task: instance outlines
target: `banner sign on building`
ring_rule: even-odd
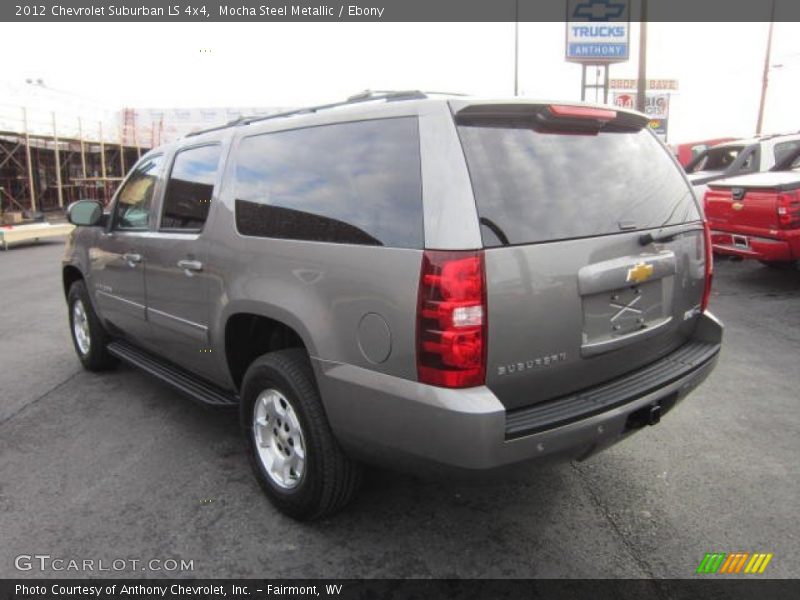
[[[627,61],[629,57],[630,9],[629,0],[567,0],[566,47],[566,60],[581,63],[604,64]]]
[[[678,80],[672,79],[647,79],[646,90],[678,91]],[[609,81],[609,87],[613,90],[636,90],[638,86],[638,79],[629,79],[611,78]]]
[[[668,118],[670,97],[669,93],[662,93],[647,91],[645,99],[645,114],[652,119],[664,119]],[[612,103],[617,106],[630,109],[636,109],[636,94],[627,92],[615,92],[612,93]]]
[[[653,91],[647,91],[645,99],[645,113],[650,119],[649,126],[657,134],[666,138],[669,113],[670,94],[668,93]],[[612,94],[612,103],[616,106],[631,109],[635,109],[636,105],[636,92],[614,91]]]

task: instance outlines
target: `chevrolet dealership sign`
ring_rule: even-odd
[[[567,0],[566,46],[566,60],[585,63],[610,63],[627,61],[629,57],[630,9],[628,0]]]

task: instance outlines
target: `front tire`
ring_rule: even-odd
[[[118,360],[109,354],[106,347],[109,341],[109,337],[102,324],[94,311],[84,281],[76,281],[71,286],[68,293],[69,321],[72,338],[75,350],[84,368],[90,371],[103,371],[111,369],[118,364]]]
[[[288,349],[270,353],[256,359],[246,372],[242,387],[241,420],[253,471],[259,483],[273,504],[284,513],[298,520],[311,520],[333,514],[350,502],[360,485],[361,467],[343,453],[331,430],[321,402],[307,354],[303,349]]]

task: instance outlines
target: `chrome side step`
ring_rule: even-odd
[[[160,380],[170,385],[194,400],[209,406],[219,407],[236,406],[239,402],[238,396],[206,382],[185,370],[136,347],[130,343],[120,340],[115,340],[107,345],[109,353],[130,364],[141,369]]]

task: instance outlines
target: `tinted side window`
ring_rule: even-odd
[[[164,206],[160,229],[179,229],[198,230],[202,229],[208,214],[221,152],[220,145],[208,145],[180,151],[175,157],[164,200]]]
[[[715,147],[708,149],[702,157],[695,159],[696,163],[690,166],[689,172],[692,173],[702,171],[724,171],[731,166],[733,162],[737,159],[740,153],[744,150],[744,146],[725,146],[723,147]]]
[[[774,148],[774,154],[776,163],[780,162],[800,146],[800,140],[792,141],[780,143],[776,144]]]
[[[243,139],[239,147],[235,173],[236,220],[238,231],[245,235],[291,239],[411,248],[422,248],[423,232],[419,141],[417,118],[404,117],[321,126],[254,136]]]
[[[758,171],[757,164],[758,153],[756,148],[752,148],[745,151],[742,155],[744,159],[741,165],[740,169],[743,171]]]
[[[163,168],[163,156],[157,155],[146,159],[134,168],[133,172],[119,192],[115,206],[113,222],[116,229],[129,230],[141,230],[148,229],[150,209],[155,186]]]

